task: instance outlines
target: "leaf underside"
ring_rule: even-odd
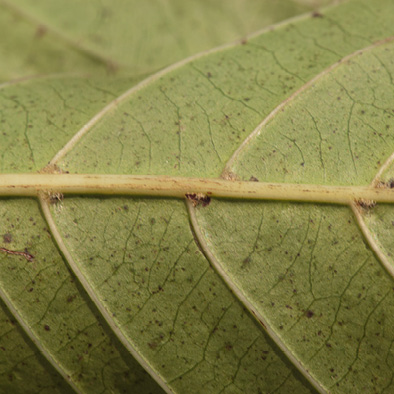
[[[88,196],[80,195],[62,199],[2,198],[0,206],[0,246],[9,250],[26,250],[35,257],[33,263],[20,255],[1,252],[0,294],[3,300],[0,319],[1,391],[24,392],[26,379],[32,392],[154,392],[158,391],[224,393],[392,392],[393,388],[393,278],[386,267],[392,266],[391,237],[394,216],[390,205],[379,204],[373,208],[297,203],[259,202],[213,199],[206,208],[176,199]],[[392,41],[394,5],[390,0],[368,1],[354,0],[266,31],[244,43],[200,56],[133,87],[136,79],[124,78],[119,81],[72,76],[38,77],[3,85],[0,91],[0,173],[20,174],[52,169],[70,173],[164,175],[215,178],[223,176],[244,180],[327,185],[367,185],[392,179],[394,45]],[[126,92],[114,106],[105,107],[120,95],[122,83]]]
[[[64,72],[107,73],[123,73],[143,76],[196,53],[239,39],[264,27],[321,6],[329,5],[334,0],[314,0],[310,2],[301,0],[220,0],[213,2],[202,0],[193,0],[187,3],[178,0],[141,2],[137,0],[90,1],[12,0],[0,0],[0,31],[2,39],[0,43],[0,53],[2,60],[0,67],[0,81],[38,73]]]

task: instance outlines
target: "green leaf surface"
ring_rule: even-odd
[[[67,45],[52,34],[48,33],[46,27],[37,22],[32,22],[9,9],[2,0],[0,3],[0,55],[1,59],[0,66],[0,82],[6,81],[32,75],[59,72],[94,72],[102,73],[106,71],[106,65],[91,56],[77,50],[71,46]]]
[[[53,371],[50,365],[34,346],[7,309],[5,305],[1,302],[0,333],[0,349],[2,353],[1,360],[1,377],[0,390],[7,393],[11,386],[14,393],[26,393],[26,382],[29,382],[29,392],[56,393],[71,393],[73,392],[65,381],[60,378],[58,374]]]
[[[89,72],[122,71],[137,75],[145,75],[191,55],[244,37],[263,27],[334,2],[330,0],[315,0],[309,3],[295,0],[231,0],[209,1],[193,0],[188,2],[177,0],[166,1],[108,0],[99,2],[92,0],[78,1],[14,0],[10,1],[2,0],[0,4],[0,32],[3,38],[0,43],[0,53],[2,60],[0,67],[0,78],[5,80],[36,73],[59,72]]]
[[[308,203],[212,199],[208,207],[172,198],[118,196],[114,196],[60,195],[51,189],[35,198],[10,196],[0,199],[1,257],[0,293],[4,312],[0,319],[1,389],[36,392],[134,392],[225,393],[392,392],[393,285],[391,245],[392,211],[389,204],[373,207]],[[67,76],[38,77],[1,85],[0,95],[1,123],[0,172],[14,174],[16,181],[21,173],[56,172],[67,183],[67,172],[86,174],[120,174],[237,179],[251,181],[353,186],[370,184],[390,189],[392,151],[394,50],[393,35],[394,4],[388,0],[375,1],[353,0],[334,8],[272,28],[244,43],[198,56],[189,62],[173,66],[137,85],[129,79],[114,81]]]

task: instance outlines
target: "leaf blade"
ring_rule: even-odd
[[[228,158],[232,153],[237,145],[233,140],[227,145],[223,147],[224,154],[218,154],[217,147],[216,147],[214,134],[211,129],[209,135],[209,125],[208,119],[209,121],[208,110],[208,105],[205,106],[200,106],[200,110],[199,117],[204,121],[199,123],[207,126],[208,131],[207,136],[209,137],[212,146],[211,149],[212,156],[209,158],[217,158],[212,162],[217,162],[213,169],[209,168],[208,163],[204,163],[203,169],[200,161],[194,159],[194,163],[192,162],[190,166],[186,166],[186,171],[183,165],[182,168],[174,168],[170,165],[163,169],[161,167],[162,163],[159,161],[154,163],[149,166],[149,149],[145,149],[145,154],[144,152],[143,158],[145,161],[143,165],[137,171],[144,171],[149,170],[146,172],[152,173],[156,173],[162,171],[167,174],[168,173],[177,173],[175,174],[183,173],[183,171],[194,173],[203,174],[203,176],[212,175],[212,176],[216,175],[217,176],[222,168],[219,162],[223,161],[222,156]],[[214,90],[220,93],[220,95],[224,97],[228,94],[230,98],[227,97],[228,101],[226,103],[227,107],[231,109],[232,113],[235,113],[235,110],[239,107],[235,106],[231,106],[235,103],[245,110],[240,117],[240,118],[236,120],[241,122],[240,119],[248,117],[248,115],[254,113],[256,116],[253,121],[248,123],[248,130],[243,131],[242,137],[246,137],[248,134],[255,126],[258,122],[259,118],[258,110],[256,104],[260,101],[256,100],[252,103],[249,103],[250,100],[242,103],[241,102],[243,99],[242,94],[238,92],[239,96],[231,92],[231,96],[225,89],[226,85],[229,79],[227,74],[224,78],[225,83],[218,81],[221,83],[215,86],[210,82],[205,80],[206,86],[210,86],[214,89],[210,91],[208,89],[204,94],[208,96]],[[178,107],[181,103],[182,100],[176,97],[178,93],[182,92],[179,86],[173,91],[165,91],[166,95],[165,96],[161,90],[161,94],[165,97],[165,103],[167,106],[167,108],[172,108],[172,117],[169,117],[166,119],[168,124],[171,125],[171,122],[175,121],[179,121],[180,116],[185,110],[180,111]],[[270,58],[274,63],[278,63],[278,69],[281,69],[282,74],[283,78],[281,81],[282,82],[286,81],[284,77],[286,76],[288,77],[292,75],[294,77],[292,74],[298,75],[298,69],[296,74],[291,68],[291,64],[286,63],[287,60],[283,58],[285,52],[275,53],[273,54],[271,48],[265,48],[261,50],[264,52],[267,59]],[[364,42],[368,42],[379,36],[384,30],[385,21],[385,14],[382,18],[382,23],[378,23],[374,25],[372,29],[373,33],[371,33],[369,37],[357,36],[351,38],[352,43],[351,45],[347,42],[342,46],[347,47],[352,47],[354,51],[354,46],[360,45],[364,45]],[[374,299],[375,303],[369,304],[368,309],[369,313],[372,310],[371,314],[364,316],[366,321],[370,322],[373,311],[377,311],[380,313],[379,309],[387,300],[383,297],[386,295],[377,294],[375,291]],[[110,163],[110,165],[106,164],[107,165],[100,168],[106,168],[107,172],[108,171],[114,172],[115,170],[119,172],[127,172],[131,167],[127,167],[127,160],[119,161],[116,163]],[[187,220],[183,216],[183,225],[179,227],[184,230],[178,230],[189,234],[189,239],[192,240],[190,233],[186,229],[188,228],[187,224]],[[193,139],[190,139],[186,142],[189,146],[187,155],[183,157],[188,157],[189,153],[191,154],[195,147],[195,144],[193,143]],[[326,58],[325,62],[328,63],[332,62],[332,59],[340,53],[333,53],[334,51],[332,49],[329,55],[325,54]],[[290,92],[296,86],[291,85],[294,81],[293,79],[289,84],[285,86],[286,90],[283,94],[284,96]],[[224,374],[221,374],[221,381],[220,384],[225,385],[230,379],[231,381],[231,376],[222,376]],[[79,151],[79,158],[74,157],[74,160],[71,160],[76,167],[79,160],[83,157],[88,157]],[[222,119],[225,126],[231,126],[230,121],[226,117],[227,113],[222,113],[223,118]],[[278,386],[278,391],[282,387],[282,388],[287,387],[286,384],[286,375],[283,379],[276,382],[281,382],[282,386]],[[322,48],[322,44],[316,45],[315,42],[315,46],[319,48],[320,52],[319,51],[311,52],[315,54],[321,54],[325,52]],[[93,172],[98,170],[98,167],[94,167],[94,165],[90,164],[90,168],[89,165],[84,166],[90,170],[86,172],[92,171]],[[335,27],[340,31],[340,24],[336,23],[336,24],[329,20],[330,23],[328,23],[331,27]],[[107,131],[111,129],[110,125],[113,118],[104,119],[109,122],[105,127]],[[360,331],[362,337],[366,336],[367,329],[367,325],[365,325],[363,330]],[[302,70],[300,84],[302,79],[307,79],[305,76],[309,71]],[[171,164],[177,164],[177,158],[175,154],[171,159],[172,160]],[[61,223],[61,215],[56,212],[52,213],[56,216],[57,214],[57,220]],[[226,348],[227,344],[225,343],[221,343],[221,351],[223,351],[223,346],[225,350],[230,351]],[[289,32],[286,32],[288,39],[294,33],[294,29]],[[342,214],[342,212],[339,216],[341,220],[348,217],[347,214]],[[323,379],[328,386],[329,380],[326,374]],[[126,159],[130,152],[129,148],[124,151]],[[267,95],[267,97],[271,94],[269,89],[265,87],[265,92]],[[362,2],[358,2],[352,1],[354,2],[348,3],[354,5],[363,4]],[[271,110],[269,105],[263,110],[267,113]],[[201,75],[195,68],[192,75]],[[143,122],[138,119],[140,123],[136,122],[134,123],[139,125],[147,123],[145,121]],[[275,106],[275,99],[269,102],[271,106]],[[182,131],[181,125],[177,124],[177,131]],[[297,219],[296,209],[294,209],[292,215]],[[314,214],[317,219],[324,220],[315,212]],[[233,65],[233,71],[236,71],[236,67],[240,66],[235,63]],[[67,228],[63,224],[63,233],[66,234]],[[149,345],[145,344],[145,348],[144,351],[149,351]],[[356,232],[351,233],[359,238],[356,239],[360,240],[359,233],[357,236]],[[266,75],[263,79],[267,82],[270,82]],[[206,80],[209,74],[203,72],[205,78]],[[166,207],[160,209],[160,213],[162,211],[166,212]],[[237,376],[237,372],[233,372],[232,378]],[[356,13],[356,17],[360,17],[362,20],[362,15]],[[207,62],[203,64],[209,65],[208,59],[203,59]],[[68,218],[68,224],[72,226],[72,219],[71,222]],[[218,114],[223,108],[216,109]],[[101,144],[93,144],[93,146],[99,147]],[[272,39],[271,45],[275,43],[275,39]],[[160,115],[160,111],[156,113],[156,118],[158,118],[157,114]],[[308,319],[312,319],[313,315],[309,317],[305,316]],[[144,111],[144,107],[140,110],[142,114]],[[237,129],[238,125],[237,123],[233,128]],[[96,129],[91,133],[93,134],[97,133]],[[316,238],[318,238],[318,235],[316,235],[316,229],[314,233]],[[180,387],[187,387],[187,383],[184,383],[186,386],[177,386]],[[82,141],[82,143],[85,143],[85,150],[86,148],[86,141]],[[67,156],[67,160],[70,160],[71,156]],[[342,371],[342,378],[346,373]],[[69,162],[65,161],[67,162],[62,162],[62,164],[66,163],[67,166]],[[68,203],[67,200],[64,204],[66,207]],[[315,65],[315,72],[318,67],[319,66]],[[358,245],[361,249],[361,244],[359,241]],[[215,390],[217,388],[212,386],[212,390]],[[385,4],[384,2],[380,2],[379,5]],[[161,80],[156,85],[160,85],[160,82],[164,82]],[[307,391],[310,389],[306,386],[305,389]],[[253,212],[249,215],[253,218]],[[205,260],[201,257],[202,261],[205,261],[205,264],[207,264]],[[195,381],[199,381],[197,377],[195,377]],[[182,73],[181,71],[176,75],[180,75]],[[160,142],[156,142],[158,147]],[[101,162],[105,163],[105,156],[103,161]],[[264,381],[260,383],[264,386]],[[218,134],[218,130],[220,129],[219,127],[216,131]],[[360,262],[359,266],[362,267],[362,265]],[[390,31],[389,27],[386,31]],[[284,66],[286,70],[282,70]],[[183,84],[178,82],[180,86]],[[194,130],[192,126],[190,130]],[[199,157],[195,154],[195,158]],[[299,223],[304,223],[300,218],[301,222]],[[75,240],[72,242],[76,242],[79,240]],[[336,17],[339,17],[339,12]],[[299,65],[303,63],[302,62],[297,64]],[[212,115],[209,111],[209,115],[213,116]],[[145,147],[148,145],[145,142]],[[243,379],[248,381],[248,378]],[[176,384],[180,383],[177,380]],[[150,90],[148,86],[147,91]],[[216,216],[213,215],[211,219]],[[389,295],[386,296],[388,300]],[[346,367],[341,366],[342,369]],[[235,391],[235,386],[232,386],[234,389]],[[341,41],[337,39],[337,42]],[[209,171],[213,171],[210,174]],[[110,221],[108,218],[108,224]],[[338,224],[340,221],[338,218]],[[195,252],[199,252],[196,249]],[[118,155],[118,160],[119,158],[120,155]],[[310,26],[306,24],[305,26]],[[278,33],[278,38],[280,35]],[[368,273],[364,275],[369,275]],[[115,300],[112,299],[111,302]],[[154,342],[149,342],[152,344]],[[237,73],[232,74],[236,75]],[[226,127],[223,127],[224,130]],[[217,206],[215,201],[216,208]],[[245,346],[248,348],[248,345]],[[351,374],[348,376],[351,377]],[[279,102],[282,100],[278,100]],[[312,270],[309,268],[311,272]],[[252,357],[249,359],[253,359]],[[290,367],[290,371],[292,370]],[[230,85],[227,86],[231,87]],[[188,114],[187,112],[184,113]],[[99,158],[102,159],[103,157]],[[228,78],[228,80],[225,79]],[[189,88],[190,91],[190,85]],[[145,100],[148,101],[148,99]],[[78,214],[81,215],[81,213]],[[236,313],[233,314],[236,315]]]

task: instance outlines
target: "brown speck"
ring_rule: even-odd
[[[148,342],[148,346],[151,347],[149,348],[153,350],[157,348],[157,343],[153,342],[149,343]]]
[[[248,265],[252,260],[250,256],[249,256],[245,258],[242,263],[244,267],[245,266]]]
[[[312,13],[312,17],[315,18],[323,18],[323,14],[319,13],[321,12],[315,11],[313,12]]]
[[[120,66],[116,63],[112,61],[107,61],[106,64],[107,69],[109,74],[114,74],[118,71],[119,67]]]
[[[308,310],[307,312],[306,310],[306,317],[309,318],[313,317],[314,316],[314,312],[312,310]]]
[[[44,325],[44,329],[47,331],[50,331],[50,329],[49,325]]]
[[[41,25],[37,27],[36,32],[35,34],[37,38],[41,38],[46,35],[47,31],[47,28],[45,26]]]
[[[257,178],[253,176],[251,176],[249,180],[249,181],[258,182],[259,182],[258,178]]]
[[[12,241],[12,234],[8,233],[7,233],[3,235],[3,239],[4,243],[11,243]]]
[[[260,324],[261,324],[264,329],[266,329],[266,325],[260,320],[258,320]]]
[[[76,298],[76,295],[69,295],[67,298],[67,302],[70,303]]]

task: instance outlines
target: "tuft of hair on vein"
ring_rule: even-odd
[[[355,203],[358,209],[361,211],[366,212],[364,211],[369,211],[376,206],[376,201],[372,200],[364,199],[365,198],[361,198],[357,200],[356,199]]]
[[[42,192],[41,196],[44,200],[46,202],[50,204],[51,205],[56,205],[62,202],[64,198],[64,197],[63,193],[50,191],[47,191],[43,193]]]
[[[192,202],[193,207],[198,207],[196,206],[201,205],[203,207],[209,206],[211,199],[208,195],[201,193],[186,193],[185,196],[188,200]]]
[[[378,180],[376,181],[374,186],[377,188],[384,189],[393,189],[394,187],[394,179],[392,178],[391,178],[386,181],[380,180]]]

